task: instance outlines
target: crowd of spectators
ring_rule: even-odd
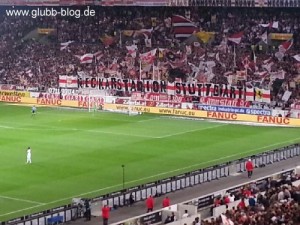
[[[215,199],[214,206],[217,207],[221,205],[225,205],[227,206],[232,202],[237,201],[239,202],[237,206],[232,208],[227,208],[225,214],[227,218],[237,225],[273,225],[277,224],[284,225],[295,225],[300,224],[300,186],[293,186],[292,183],[300,178],[293,174],[285,177],[279,181],[272,179],[266,180],[258,185],[254,183],[242,188],[235,193],[228,194],[222,197]],[[201,225],[223,225],[221,215],[220,217],[214,218],[209,221],[202,221]]]
[[[173,80],[173,75],[170,71],[174,68],[168,64],[169,58],[157,56],[154,64],[158,69],[157,76],[152,75],[152,69],[146,72],[140,73],[139,57],[132,58],[125,46],[137,45],[138,50],[137,54],[146,52],[155,48],[164,48],[166,52],[171,52],[181,59],[185,59],[183,64],[178,64],[180,71],[184,76],[184,80],[196,80],[200,82],[211,82],[236,85],[244,84],[253,85],[271,90],[273,100],[279,100],[286,90],[292,91],[291,102],[299,100],[299,75],[300,65],[293,56],[297,54],[300,44],[299,28],[300,15],[296,9],[220,8],[183,8],[161,7],[157,8],[141,7],[97,7],[95,17],[82,17],[78,19],[71,17],[39,17],[34,19],[29,17],[9,17],[5,15],[5,8],[1,9],[0,20],[0,83],[4,83],[38,87],[42,89],[58,86],[58,75],[77,75],[80,70],[91,76],[105,77],[114,76],[121,78],[142,79],[150,78]],[[207,44],[198,39],[189,38],[185,40],[175,38],[170,21],[173,15],[181,15],[191,20],[198,27],[199,31],[215,32],[214,37]],[[281,57],[277,57],[278,47],[282,42],[270,41],[268,45],[263,43],[261,37],[265,32],[272,33],[291,33],[293,37],[293,46]],[[127,35],[126,30],[153,29],[150,36],[152,46],[147,48],[144,35]],[[262,71],[274,72],[284,70],[286,79],[273,81],[269,76],[261,77]],[[77,56],[81,56],[87,53],[99,53],[99,58],[88,64],[81,64]],[[244,32],[241,43],[234,49],[232,43],[227,42],[227,37],[240,31]],[[244,81],[228,80],[228,74],[243,70],[247,70],[247,79]],[[205,66],[199,70],[200,61],[211,62],[215,64],[208,74]],[[38,28],[54,29],[46,35],[32,32]],[[279,23],[278,28],[265,28],[258,25],[271,23],[275,21]],[[74,41],[65,50],[60,50],[60,44],[69,41]],[[105,36],[114,40],[108,45],[103,43],[100,39]],[[272,66],[266,69],[267,63],[272,62]],[[245,58],[249,63],[245,69]],[[253,68],[248,66],[255,61]],[[110,73],[106,73],[106,69],[110,69]],[[115,72],[111,73],[112,67]]]

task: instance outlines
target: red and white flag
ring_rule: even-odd
[[[67,42],[61,43],[60,45],[60,49],[61,51],[67,48],[70,44],[74,42],[75,41],[69,41]]]
[[[223,74],[226,78],[227,77],[234,74],[232,71],[228,71]]]
[[[77,88],[78,86],[77,82],[78,82],[77,76],[71,76],[63,75],[59,75],[59,87],[64,88]]]
[[[265,24],[259,24],[259,26],[266,28],[271,28],[278,29],[279,27],[279,22],[277,21],[273,22],[272,22]]]
[[[243,30],[242,32],[236,33],[228,37],[228,41],[229,41],[233,42],[237,44],[240,44],[243,34]]]
[[[102,62],[100,62],[97,68],[98,70],[98,72],[104,72],[106,68],[105,64]]]
[[[131,55],[131,57],[136,58],[137,50],[137,48],[138,50],[137,45],[133,45],[129,46],[126,46],[126,48],[128,52],[129,55]]]
[[[234,225],[233,221],[228,218],[226,218],[228,217],[222,214],[221,215],[223,225]]]
[[[114,58],[112,63],[110,64],[108,69],[114,71],[116,71],[118,67],[118,62],[117,58]]]
[[[283,53],[283,54],[291,48],[293,44],[293,39],[290,39],[290,40],[283,42],[279,47],[279,52]]]
[[[176,38],[187,38],[191,36],[197,29],[197,26],[190,20],[182,16],[178,15],[174,15],[171,20],[172,22],[173,31]]]
[[[149,39],[151,37],[153,30],[153,28],[149,29],[145,29],[137,30],[135,31],[133,36],[136,37],[140,35],[144,35],[145,38]]]
[[[260,78],[263,79],[270,74],[266,71],[261,71],[263,72],[259,72],[253,73],[256,75]]]
[[[103,55],[102,51],[97,51],[99,52],[94,53],[94,56],[98,62],[103,56]]]
[[[272,67],[274,64],[273,60],[272,59],[272,58],[267,59],[269,60],[264,60],[263,63],[262,68],[266,69],[269,73],[270,72],[272,68]]]
[[[236,71],[236,79],[239,80],[247,80],[247,71],[245,70],[243,71]]]
[[[93,61],[94,54],[88,53],[80,57],[80,63],[83,64],[88,63],[92,63]]]
[[[140,54],[140,58],[142,62],[143,61],[145,63],[153,63],[154,61],[157,49],[154,49],[150,51],[145,53]]]
[[[267,90],[258,88],[254,88],[246,87],[246,101],[254,101],[261,102],[270,103],[271,96],[270,91],[271,90]]]

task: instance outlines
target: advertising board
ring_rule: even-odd
[[[111,104],[105,103],[103,108],[109,110],[124,111],[128,111],[129,109],[133,111],[140,112],[148,113],[161,114],[179,116],[184,116],[200,118],[205,118],[221,120],[236,121],[241,121],[257,123],[261,123],[277,125],[296,126],[300,126],[300,119],[289,118],[283,117],[278,117],[262,115],[252,115],[236,113],[223,112],[209,111],[193,110],[185,109],[163,108],[154,107],[140,106],[131,106],[125,105]]]
[[[243,114],[258,115],[272,116],[272,112],[271,110],[263,109],[248,108],[236,107],[218,106],[208,105],[198,104],[197,107],[198,109],[206,111],[222,112],[235,113]]]

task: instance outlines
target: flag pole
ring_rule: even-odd
[[[236,52],[235,43],[234,46],[234,67],[236,67]]]
[[[119,41],[120,43],[119,42],[121,48],[122,46],[122,32],[120,30],[119,35]]]
[[[142,70],[141,65],[141,60],[139,60],[139,65],[140,63],[139,68],[139,79],[141,82],[142,78],[142,73],[141,68]]]
[[[155,73],[154,62],[152,65],[152,80],[154,80],[154,71]]]

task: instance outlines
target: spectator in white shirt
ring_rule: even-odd
[[[235,200],[235,196],[232,194],[231,193],[229,197],[230,201],[230,202],[234,202]]]
[[[186,218],[189,217],[188,210],[185,210],[185,212],[182,216],[182,218]]]

